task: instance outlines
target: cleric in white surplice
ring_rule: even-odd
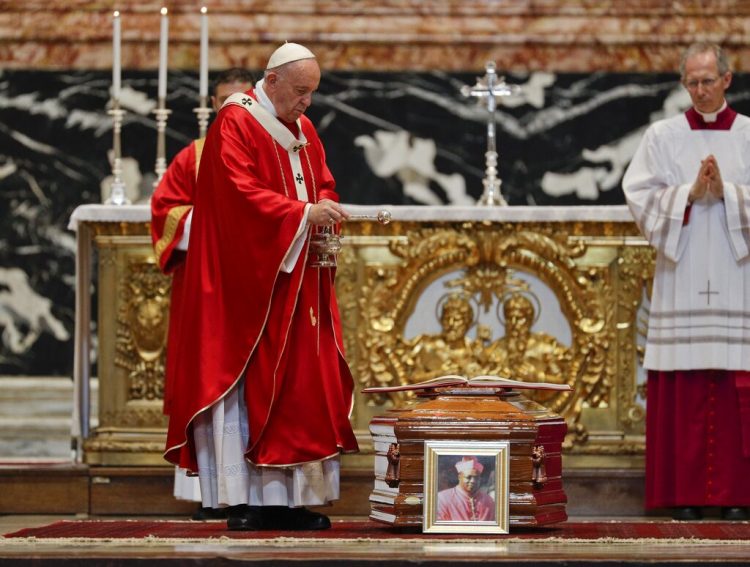
[[[623,179],[624,196],[640,229],[657,253],[644,366],[648,369],[647,406],[646,508],[673,507],[676,519],[700,519],[703,507],[720,506],[724,519],[746,519],[750,496],[750,299],[750,119],[728,107],[724,95],[732,80],[727,60],[718,45],[696,44],[686,50],[681,66],[681,79],[694,105],[684,114],[657,122],[649,127]]]

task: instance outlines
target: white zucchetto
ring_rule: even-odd
[[[274,51],[270,57],[266,69],[272,69],[291,62],[307,59],[314,59],[315,55],[307,48],[297,43],[285,43]]]

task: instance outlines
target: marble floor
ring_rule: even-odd
[[[533,541],[510,538],[467,543],[421,538],[417,535],[406,540],[380,541],[342,541],[319,539],[295,540],[291,539],[258,541],[226,540],[196,544],[150,541],[133,545],[119,542],[75,542],[67,543],[25,540],[18,542],[0,539],[0,565],[140,565],[145,562],[163,565],[232,565],[245,562],[262,566],[289,565],[299,566],[315,565],[356,567],[362,565],[418,565],[431,567],[480,563],[484,565],[589,565],[593,566],[622,565],[750,565],[750,541],[725,543],[660,542],[656,540],[610,541]],[[0,517],[0,535],[26,527],[41,526],[58,520],[80,518],[76,516],[43,516],[8,515]],[[575,517],[574,521],[617,521],[619,518],[597,518]],[[650,517],[644,521],[657,521],[667,519]]]

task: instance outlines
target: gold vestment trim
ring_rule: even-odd
[[[161,265],[161,258],[167,247],[173,240],[180,222],[183,217],[192,209],[192,205],[181,205],[171,209],[166,218],[162,237],[158,240],[154,246],[154,251],[159,265]]]
[[[202,153],[204,146],[206,138],[205,137],[194,140],[195,154],[195,159],[196,181],[197,181],[199,170]]]
[[[157,262],[161,265],[161,257],[165,249],[173,239],[180,221],[183,215],[192,208],[192,204],[177,206],[170,210],[166,219],[163,233],[161,237],[154,246],[154,250],[157,258]],[[197,180],[202,153],[206,138],[204,137],[194,140],[196,179]]]

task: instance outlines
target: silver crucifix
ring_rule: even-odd
[[[482,205],[493,206],[498,205],[508,205],[502,194],[500,189],[502,181],[497,175],[497,163],[495,113],[498,97],[510,96],[519,93],[522,88],[518,85],[512,85],[505,82],[504,77],[498,77],[496,73],[496,66],[494,60],[486,63],[486,76],[477,79],[477,83],[472,87],[466,85],[461,88],[461,93],[467,97],[476,97],[481,105],[486,99],[486,106],[489,113],[487,128],[486,172],[483,180],[484,192],[477,204]]]

